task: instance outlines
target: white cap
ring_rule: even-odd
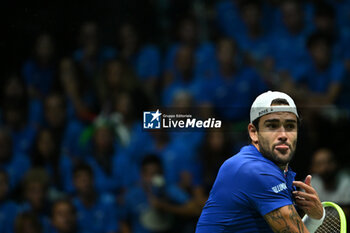
[[[293,113],[298,117],[297,109],[295,104],[292,98],[286,94],[281,92],[275,91],[270,91],[263,93],[256,98],[251,107],[250,114],[250,121],[251,123],[256,119],[264,115],[269,114],[275,112],[289,112]],[[289,105],[283,105],[271,106],[272,101],[276,99],[283,99],[287,101]]]

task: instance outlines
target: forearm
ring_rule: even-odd
[[[288,205],[272,211],[264,216],[264,217],[266,221],[270,226],[272,230],[276,233],[282,233],[286,232],[291,233],[309,233],[308,229],[306,227],[295,209],[293,205]]]

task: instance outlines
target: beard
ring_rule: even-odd
[[[266,158],[270,160],[280,167],[283,166],[283,167],[287,165],[292,159],[294,155],[295,150],[292,148],[295,148],[296,144],[296,140],[294,143],[293,141],[293,145],[290,145],[286,143],[283,143],[273,144],[271,149],[269,146],[269,143],[262,138],[259,137],[259,145],[260,153]],[[284,156],[282,157],[277,154],[274,149],[276,148],[274,147],[280,144],[287,144],[289,147],[289,154],[288,156]]]

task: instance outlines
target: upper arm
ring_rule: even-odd
[[[271,228],[275,233],[309,233],[309,232],[295,209],[293,205],[288,205],[274,210],[268,213],[264,216],[264,218]]]

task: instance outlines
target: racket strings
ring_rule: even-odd
[[[331,207],[325,207],[326,215],[324,220],[322,224],[317,230],[315,233],[339,233],[340,231],[340,217],[337,210],[335,208]]]

